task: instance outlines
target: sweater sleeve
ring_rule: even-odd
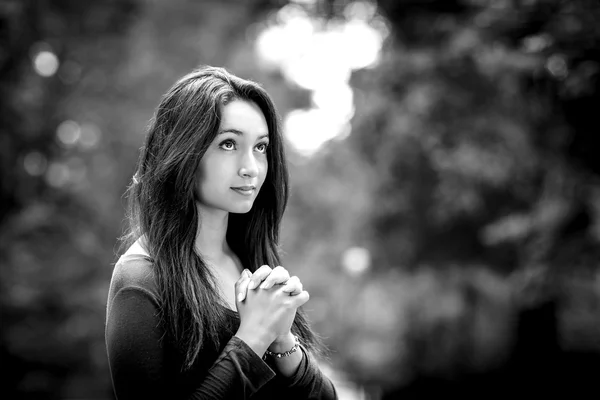
[[[322,372],[319,368],[315,358],[306,350],[301,345],[300,348],[303,353],[303,358],[295,374],[290,377],[277,376],[278,385],[285,394],[283,397],[287,399],[334,400],[338,398],[334,385]]]
[[[171,371],[167,365],[165,354],[161,339],[164,333],[159,325],[157,305],[151,295],[142,288],[132,287],[123,287],[109,301],[106,329],[106,341],[111,375],[116,396],[119,400],[136,399],[171,399],[178,390],[174,385],[176,371]],[[250,347],[237,337],[233,337],[227,344],[224,349],[205,376],[199,376],[196,388],[189,398],[194,399],[242,399],[250,397],[276,375]]]

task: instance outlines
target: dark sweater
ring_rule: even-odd
[[[228,309],[230,326],[223,329],[220,349],[203,348],[192,368],[181,373],[182,360],[181,353],[166,337],[158,317],[159,304],[152,263],[142,255],[131,254],[120,257],[113,272],[108,299],[105,336],[110,369],[114,390],[118,399],[247,399],[337,399],[336,392],[331,382],[319,369],[314,357],[302,347],[304,357],[295,375],[289,378],[280,376],[243,341],[233,335],[238,323],[236,313]]]

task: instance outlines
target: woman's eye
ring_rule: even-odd
[[[256,147],[259,152],[264,153],[266,152],[268,145],[267,143],[260,143],[262,144],[258,144]]]
[[[235,143],[231,140],[228,140],[224,141],[218,146],[225,150],[234,150],[235,148]]]

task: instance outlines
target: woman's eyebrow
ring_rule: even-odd
[[[218,132],[219,135],[226,133],[233,133],[239,136],[242,136],[243,134],[243,132],[236,129],[231,128],[229,129],[224,129]]]
[[[232,133],[239,136],[243,136],[244,133],[241,131],[237,129],[231,128],[227,129],[224,129],[218,132],[218,136],[219,135],[226,133]],[[268,138],[268,134],[264,134],[257,138],[259,139]]]

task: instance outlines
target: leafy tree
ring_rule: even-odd
[[[459,388],[475,387],[474,395],[482,388],[523,384],[531,388],[545,384],[548,390],[570,387],[588,388],[592,381],[582,370],[597,368],[599,347],[590,338],[598,333],[598,291],[594,283],[598,278],[598,159],[593,155],[599,123],[593,111],[598,108],[600,61],[598,52],[600,5],[589,1],[445,1],[381,0],[377,2],[392,31],[378,68],[356,72],[352,78],[356,109],[350,137],[343,142],[333,142],[296,175],[303,194],[295,198],[298,216],[325,210],[316,225],[313,218],[294,219],[294,231],[314,234],[314,239],[304,239],[306,248],[320,249],[319,261],[337,267],[322,274],[337,276],[341,291],[327,295],[331,282],[324,278],[319,293],[336,302],[324,306],[322,331],[330,333],[332,346],[340,351],[337,361],[361,381],[379,388],[391,397],[430,387],[449,389],[443,382],[468,382]],[[372,271],[357,281],[343,279],[338,255],[355,242],[371,250]],[[345,2],[323,1],[313,11],[331,18],[342,18]],[[334,314],[338,328],[326,327]],[[420,386],[421,379],[431,378],[437,382]],[[294,244],[303,242],[304,234],[297,235]],[[548,377],[561,376],[549,386]],[[503,332],[495,338],[485,332]],[[407,390],[395,392],[403,384]]]

